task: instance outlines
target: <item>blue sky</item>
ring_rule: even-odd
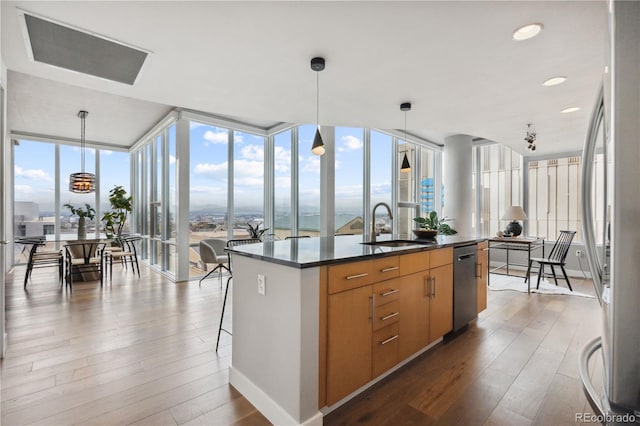
[[[14,168],[15,180],[14,194],[16,201],[33,201],[38,203],[42,212],[50,212],[54,211],[55,183],[55,144],[27,141],[22,140],[15,148],[15,164]],[[117,152],[105,150],[101,150],[101,164],[102,176],[99,182],[103,207],[108,207],[108,192],[115,185],[122,185],[129,191],[129,154],[125,152]],[[78,205],[88,203],[95,207],[95,194],[75,194],[68,191],[69,179],[69,174],[81,171],[81,151],[79,147],[60,145],[60,179],[61,193],[60,198],[61,204],[69,203]],[[85,172],[95,172],[95,150],[87,148],[85,152]]]
[[[226,212],[228,156],[227,129],[191,122],[190,131],[190,183],[191,211],[204,209]],[[15,149],[15,201],[34,201],[39,203],[41,211],[52,211],[55,192],[55,145],[46,143],[23,141]],[[264,138],[243,132],[234,132],[234,202],[237,213],[263,213],[264,153]],[[363,128],[337,127],[335,136],[336,150],[336,213],[362,214],[362,184]],[[320,158],[310,152],[316,125],[301,125],[299,129],[299,152],[298,161],[300,181],[299,190],[300,210],[302,214],[319,213],[320,183]],[[371,180],[372,202],[390,201],[391,185],[391,137],[372,131],[372,169]],[[291,152],[290,131],[275,136],[275,204],[277,213],[289,212],[290,198]],[[108,206],[107,202],[108,192],[115,185],[122,185],[129,191],[129,153],[102,150],[100,185],[104,207]],[[61,203],[82,204],[86,202],[95,205],[93,194],[73,194],[68,191],[68,175],[80,170],[81,153],[79,147],[60,145],[61,184]],[[171,195],[175,195],[175,127],[171,127],[170,134]],[[95,149],[86,149],[85,171],[95,171]]]

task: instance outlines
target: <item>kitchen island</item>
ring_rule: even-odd
[[[391,236],[380,237],[376,245],[364,244],[361,236],[337,236],[273,241],[236,247],[232,250],[233,264],[233,309],[232,364],[230,368],[230,382],[274,424],[322,424],[323,413],[329,412],[439,342],[452,328],[453,296],[453,248],[483,241],[459,236],[440,236],[434,241],[409,241],[387,246],[385,240],[394,240]],[[486,278],[486,266],[476,274]],[[480,277],[478,288],[483,286]],[[482,290],[486,293],[486,281]]]

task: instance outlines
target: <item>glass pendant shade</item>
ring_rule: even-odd
[[[69,190],[70,192],[83,194],[95,192],[96,188],[96,176],[92,173],[85,172],[85,120],[88,114],[88,111],[79,111],[78,116],[81,120],[81,172],[72,173],[69,178]]]
[[[323,141],[320,132],[319,128],[317,128],[315,134],[313,143],[312,148],[311,150],[314,155],[322,155],[325,153],[325,149]]]
[[[405,173],[409,172],[411,169],[408,159],[407,155],[405,152],[400,171]]]

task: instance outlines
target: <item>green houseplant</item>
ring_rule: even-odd
[[[116,236],[121,237],[128,216],[132,211],[132,196],[128,196],[126,191],[121,185],[116,185],[114,188],[110,190],[109,200],[112,210],[104,213],[102,220],[105,224],[105,232],[108,237]]]
[[[432,231],[421,235],[433,238],[436,234],[447,235],[453,235],[458,232],[445,223],[451,221],[451,219],[444,217],[440,219],[436,211],[431,211],[427,217],[417,217],[413,219],[418,225],[420,229],[416,231]],[[413,232],[420,237],[420,232]]]
[[[259,223],[254,226],[256,227],[253,226],[249,223],[247,223],[247,230],[249,233],[251,238],[256,238],[261,239],[263,234],[270,228],[267,228],[259,229],[261,224]]]
[[[95,209],[91,207],[89,203],[85,203],[85,207],[76,207],[69,203],[63,205],[70,210],[72,215],[78,216],[78,239],[81,240],[86,239],[86,218],[92,221],[95,217]]]

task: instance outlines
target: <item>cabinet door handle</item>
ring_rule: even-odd
[[[394,317],[400,314],[398,313],[400,312],[395,312],[388,315],[381,317],[381,321],[384,321]]]
[[[347,276],[346,279],[348,280],[360,278],[368,276],[368,273],[362,273],[360,274],[353,275],[351,276]]]
[[[432,277],[432,297],[435,297],[436,295],[436,277]]]
[[[390,295],[395,294],[399,292],[399,289],[393,289],[386,291],[382,293],[381,294],[382,297],[385,297]]]
[[[368,318],[372,321],[375,316],[375,294],[374,294],[370,296],[369,296],[371,300],[371,316]]]
[[[381,342],[380,341],[381,345],[384,345],[391,342],[399,337],[399,335],[395,335],[391,337]]]
[[[399,269],[399,266],[395,266],[393,267],[385,268],[380,270],[382,273],[394,271]]]

